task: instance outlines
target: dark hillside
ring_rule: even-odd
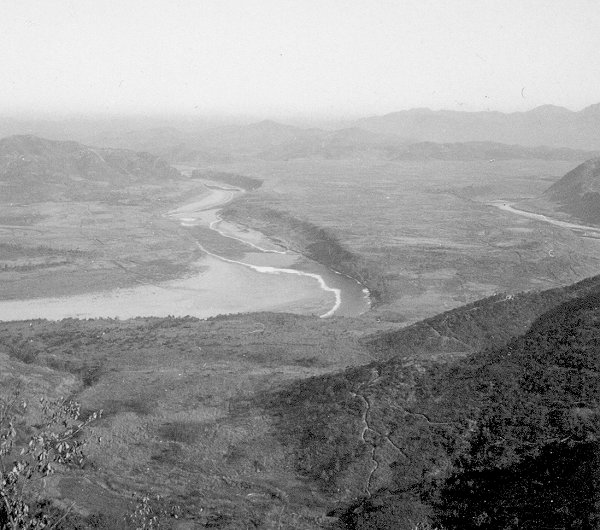
[[[440,314],[397,331],[381,333],[365,339],[365,343],[371,351],[379,356],[410,355],[426,356],[455,354],[463,355],[481,350],[488,347],[504,345],[514,337],[524,333],[537,317],[558,305],[568,300],[586,295],[600,289],[600,276],[590,278],[569,286],[538,292],[531,292],[512,295],[495,295]]]
[[[522,335],[501,346],[492,346],[462,359],[445,363],[398,357],[334,375],[301,381],[279,392],[265,404],[277,422],[280,440],[289,447],[297,472],[318,482],[347,528],[413,529],[418,522],[431,522],[446,528],[597,528],[600,512],[600,469],[598,465],[598,437],[600,433],[600,293],[596,279],[565,291],[562,304],[556,291],[547,295],[554,306],[543,312],[543,304],[533,304],[529,311],[530,326]],[[535,319],[533,307],[542,313]]]
[[[0,327],[0,383],[18,377],[27,396],[68,395],[80,401],[86,411],[104,409],[103,420],[94,426],[88,452],[92,466],[84,474],[57,475],[48,491],[55,498],[112,517],[120,516],[132,494],[143,490],[160,491],[165,501],[183,507],[182,519],[201,527],[242,528],[251,518],[257,528],[415,529],[420,522],[438,528],[596,528],[598,493],[598,437],[600,429],[600,287],[596,277],[569,288],[516,297],[512,312],[498,311],[486,326],[483,309],[477,321],[485,349],[457,359],[434,342],[427,356],[428,334],[420,340],[417,325],[411,328],[415,352],[375,361],[357,339],[371,327],[367,321],[344,319],[325,320],[281,314],[260,314],[210,319],[63,320],[3,323]],[[458,309],[448,320],[448,330],[462,333]],[[493,331],[502,329],[503,318],[508,327],[497,343]],[[493,308],[509,300],[488,299]],[[474,304],[463,308],[463,315],[473,312]]]

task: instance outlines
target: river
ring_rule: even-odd
[[[219,215],[220,208],[244,192],[239,189],[221,186],[217,183],[205,183],[206,193],[198,199],[166,214],[194,234],[197,226],[217,233],[218,237],[234,241],[245,249],[242,257],[234,257],[206,248],[206,243],[196,237],[197,244],[205,254],[193,267],[194,272],[184,278],[152,284],[60,297],[0,301],[0,320],[7,321],[41,318],[56,320],[67,318],[132,318],[140,316],[192,316],[203,318],[224,314],[264,311],[286,312],[322,316],[357,316],[370,308],[368,293],[358,282],[275,244],[259,232],[225,222]]]
[[[600,227],[596,227],[563,221],[551,218],[544,215],[514,208],[511,203],[504,201],[493,201],[486,204],[523,217],[548,223],[557,226],[577,231],[578,232],[584,232],[580,234],[589,237],[600,237]]]

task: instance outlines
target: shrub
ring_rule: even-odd
[[[79,436],[89,424],[101,416],[101,411],[93,413],[86,420],[80,421],[80,404],[62,399],[54,400],[40,399],[42,420],[28,436],[16,429],[19,425],[16,419],[27,411],[27,403],[20,398],[20,394],[17,389],[8,399],[0,398],[0,530],[14,530],[19,529],[36,530],[56,528],[68,514],[69,509],[55,521],[51,521],[47,511],[42,508],[43,505],[32,498],[36,482],[51,474],[59,467],[82,466],[85,459],[83,452],[86,441]]]

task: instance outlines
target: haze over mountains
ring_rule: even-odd
[[[480,112],[434,111],[427,109],[413,109],[359,120],[356,125],[372,132],[414,137],[424,141],[448,142],[488,141],[531,146],[543,145],[595,150],[600,149],[600,104],[594,104],[576,113],[563,107],[548,105],[541,106],[526,112],[505,113],[497,112]]]
[[[600,103],[577,112],[547,104],[527,112],[506,113],[496,112],[464,112],[440,110],[414,109],[365,118],[329,128],[303,127],[266,120],[253,123],[227,123],[219,125],[215,120],[167,120],[162,118],[74,119],[57,122],[43,121],[31,122],[7,119],[0,123],[0,130],[4,135],[28,133],[55,139],[73,139],[89,145],[146,151],[161,157],[171,163],[188,165],[227,162],[233,159],[251,157],[268,160],[285,160],[303,158],[338,159],[347,158],[382,158],[388,160],[417,160],[538,159],[583,161],[600,153]]]
[[[268,120],[250,124],[181,130],[177,125],[115,134],[111,133],[89,139],[93,144],[147,150],[174,163],[208,162],[226,160],[233,156],[252,156],[265,159],[280,160],[312,157],[330,159],[354,157],[375,157],[389,159],[417,160],[422,159],[460,160],[493,158],[508,159],[530,158],[584,160],[600,152],[600,103],[577,112],[549,105],[521,113],[434,111],[427,109],[416,109],[361,119],[332,130],[320,128],[304,128]]]

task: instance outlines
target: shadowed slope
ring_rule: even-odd
[[[416,523],[436,520],[448,528],[478,527],[491,528],[537,528],[556,519],[565,527],[592,528],[599,514],[593,507],[599,497],[597,450],[600,392],[597,348],[600,341],[598,278],[567,289],[535,294],[530,301],[525,294],[512,304],[512,316],[491,313],[484,333],[475,340],[484,350],[454,361],[444,353],[444,341],[432,341],[427,328],[419,324],[408,330],[414,347],[404,349],[402,331],[393,335],[400,357],[293,384],[266,401],[279,429],[279,439],[289,448],[299,474],[318,482],[347,528],[412,529]],[[471,305],[456,311],[443,330],[447,337],[461,333],[462,318],[473,309]],[[438,354],[438,362],[433,361],[427,351]],[[510,329],[496,337],[504,324]],[[493,298],[486,301],[490,306],[499,303]]]
[[[600,157],[588,160],[571,171],[554,184],[543,194],[543,198],[558,204],[561,210],[566,212],[587,222],[600,223]]]

